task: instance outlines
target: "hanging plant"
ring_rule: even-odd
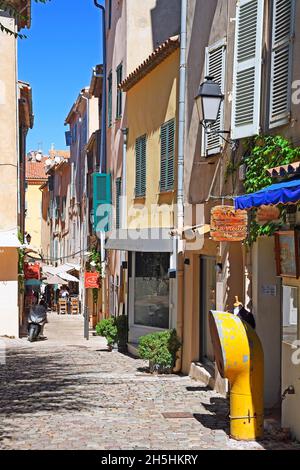
[[[247,194],[256,192],[270,185],[274,182],[271,176],[268,175],[267,170],[275,167],[289,164],[300,160],[300,147],[293,148],[288,140],[280,136],[257,136],[247,141],[247,148],[241,163],[247,165],[246,178],[244,182],[244,186]],[[251,212],[249,228],[249,236],[247,242],[248,245],[252,245],[256,241],[259,236],[273,236],[280,226],[280,224],[270,222],[260,226],[256,221],[256,214],[257,210],[253,209]],[[279,206],[281,213],[283,220],[285,215],[284,206]]]

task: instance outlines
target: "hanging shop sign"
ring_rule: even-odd
[[[217,206],[212,209],[211,214],[211,236],[214,241],[223,242],[234,242],[243,241],[247,238],[248,216],[247,211],[243,210],[236,210],[231,206]]]
[[[40,264],[38,263],[24,263],[24,272],[25,280],[40,280]]]
[[[277,275],[282,277],[286,277],[299,278],[300,274],[299,250],[300,236],[299,231],[281,231],[275,233],[275,249],[276,259]]]
[[[275,206],[262,205],[262,206],[258,208],[256,216],[256,222],[260,225],[264,225],[270,222],[279,222],[280,220],[280,216],[281,216],[279,208]]]
[[[85,272],[85,287],[86,289],[93,288],[99,288],[99,273],[95,272]]]

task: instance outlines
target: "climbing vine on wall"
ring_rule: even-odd
[[[270,185],[275,181],[268,175],[267,170],[271,168],[295,162],[300,160],[300,147],[292,147],[288,140],[280,136],[258,136],[248,140],[246,151],[241,163],[245,164],[247,169],[244,184],[246,193],[252,193],[260,190]],[[272,236],[278,228],[278,224],[273,223],[269,223],[262,226],[255,222],[256,210],[253,210],[250,217],[250,222],[249,237],[247,243],[250,245],[256,241],[259,236]],[[285,217],[285,209],[283,205],[280,209],[283,221]]]

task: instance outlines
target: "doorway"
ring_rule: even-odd
[[[200,259],[200,336],[200,361],[205,364],[206,363],[214,363],[214,353],[209,328],[209,312],[216,309],[216,257],[201,256]]]

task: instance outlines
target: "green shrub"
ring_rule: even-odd
[[[181,343],[178,337],[175,329],[166,331],[147,335],[142,337],[140,340],[138,351],[141,358],[149,360],[150,369],[152,372],[156,370],[160,372],[165,371],[171,371],[175,365],[177,353],[181,346]]]
[[[109,346],[111,346],[116,343],[117,337],[117,328],[115,323],[115,319],[113,317],[109,317],[111,318],[101,320],[96,326],[96,331],[97,335],[105,337]]]

